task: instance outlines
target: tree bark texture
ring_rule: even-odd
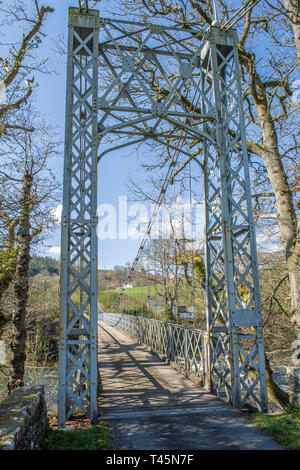
[[[300,246],[299,227],[297,227],[297,217],[291,190],[287,178],[282,162],[280,153],[275,125],[268,104],[266,90],[255,69],[254,58],[249,62],[246,67],[250,83],[251,91],[262,132],[263,144],[261,150],[261,155],[264,161],[269,179],[274,192],[276,202],[277,214],[277,220],[283,245],[285,252],[287,270],[289,277],[291,296],[291,305],[292,321],[295,327],[297,337],[300,338]]]
[[[287,11],[287,13],[290,19],[294,34],[295,43],[297,51],[298,63],[300,66],[300,4],[299,0],[284,0],[285,7]]]
[[[25,352],[26,342],[26,317],[29,283],[30,243],[31,239],[30,232],[30,218],[32,202],[31,201],[31,195],[33,180],[32,176],[27,172],[23,175],[20,206],[19,230],[17,234],[18,256],[17,254],[16,271],[13,286],[16,302],[12,317],[12,339],[10,343],[11,354],[10,355],[10,374],[8,386],[9,393],[17,388],[24,385],[24,373],[26,356]]]

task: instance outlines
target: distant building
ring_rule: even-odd
[[[179,318],[184,319],[194,319],[195,317],[195,307],[193,306],[178,306],[178,309],[177,307]]]
[[[132,283],[128,283],[126,284],[125,284],[120,288],[124,289],[133,288],[133,284]]]
[[[181,319],[194,319],[195,317],[195,316],[194,312],[181,312],[179,315]]]

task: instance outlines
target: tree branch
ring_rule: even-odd
[[[14,60],[13,65],[6,75],[3,80],[4,85],[7,87],[11,84],[16,77],[19,71],[28,48],[29,43],[34,36],[38,33],[42,25],[44,18],[47,13],[53,13],[54,9],[50,7],[42,7],[39,12],[38,16],[35,23],[33,27],[27,34],[23,36],[22,42]]]
[[[0,106],[0,119],[7,112],[12,110],[15,109],[20,109],[20,108],[22,104],[27,102],[28,98],[31,96],[32,92],[32,85],[34,81],[34,79],[30,80],[26,80],[27,90],[26,94],[14,103],[13,103],[6,105],[5,104]],[[0,135],[1,133],[1,128],[0,130]]]

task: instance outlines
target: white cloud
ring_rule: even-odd
[[[59,246],[54,246],[52,247],[48,250],[48,254],[51,255],[60,255],[61,249],[61,247]]]
[[[257,247],[259,251],[263,251],[272,253],[273,252],[277,252],[282,250],[282,245],[279,234],[279,230],[273,227],[268,229],[264,229],[264,231],[261,231],[257,232],[256,240],[257,242]]]
[[[62,210],[62,206],[61,204],[59,205],[53,210],[51,212],[52,217],[58,222],[60,223],[61,219]]]

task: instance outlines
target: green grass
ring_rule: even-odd
[[[147,309],[147,299],[149,295],[153,299],[157,299],[162,300],[161,296],[157,294],[157,287],[161,295],[163,287],[154,285],[150,285],[148,286],[136,286],[131,288],[127,288],[123,291],[122,289],[113,289],[99,290],[98,299],[103,308],[107,310],[110,310],[112,306],[117,299],[120,293],[123,292],[120,305],[119,307],[120,311],[126,306],[126,312],[130,314],[142,315]],[[178,291],[178,299],[179,305],[192,305],[192,302],[187,300],[182,294],[180,288]]]
[[[124,289],[124,293],[131,296],[138,297],[146,296],[151,295],[149,296],[155,295],[155,288],[154,284],[149,286],[140,286],[129,288]],[[105,290],[98,292],[102,295],[112,295],[115,293],[119,293],[123,290],[121,289],[112,289],[108,290]]]
[[[131,288],[127,288],[124,290],[124,294],[138,299],[142,297],[146,299],[149,294],[153,298],[158,297],[156,291],[156,285],[150,285],[148,286],[136,286]],[[99,290],[99,300],[108,298],[109,297],[113,299],[123,290],[121,289],[108,289],[104,290]],[[178,291],[178,299],[180,303],[186,304],[183,294],[184,294],[184,289],[182,293],[180,289]],[[162,286],[157,286],[160,291],[164,290]]]
[[[111,306],[116,300],[118,296],[118,293],[113,290],[109,291],[108,290],[106,291],[100,291],[98,297],[100,303],[101,303],[104,308],[110,308]]]
[[[126,288],[123,294],[122,299],[127,299],[129,303],[137,302],[146,306],[148,294],[153,297],[155,296],[155,288],[154,284],[149,286],[138,286],[130,288]],[[122,289],[108,289],[106,290],[100,290],[98,298],[100,303],[105,309],[109,309],[114,303],[118,297]]]
[[[40,450],[113,450],[112,438],[110,430],[107,425],[103,423],[98,424],[84,429],[70,430],[61,430],[49,428],[47,435],[41,442],[40,446]]]
[[[270,435],[280,444],[287,449],[296,450],[300,450],[300,408],[291,405],[286,408],[283,414],[277,415],[254,414],[250,419],[252,424],[253,424],[263,431]]]

